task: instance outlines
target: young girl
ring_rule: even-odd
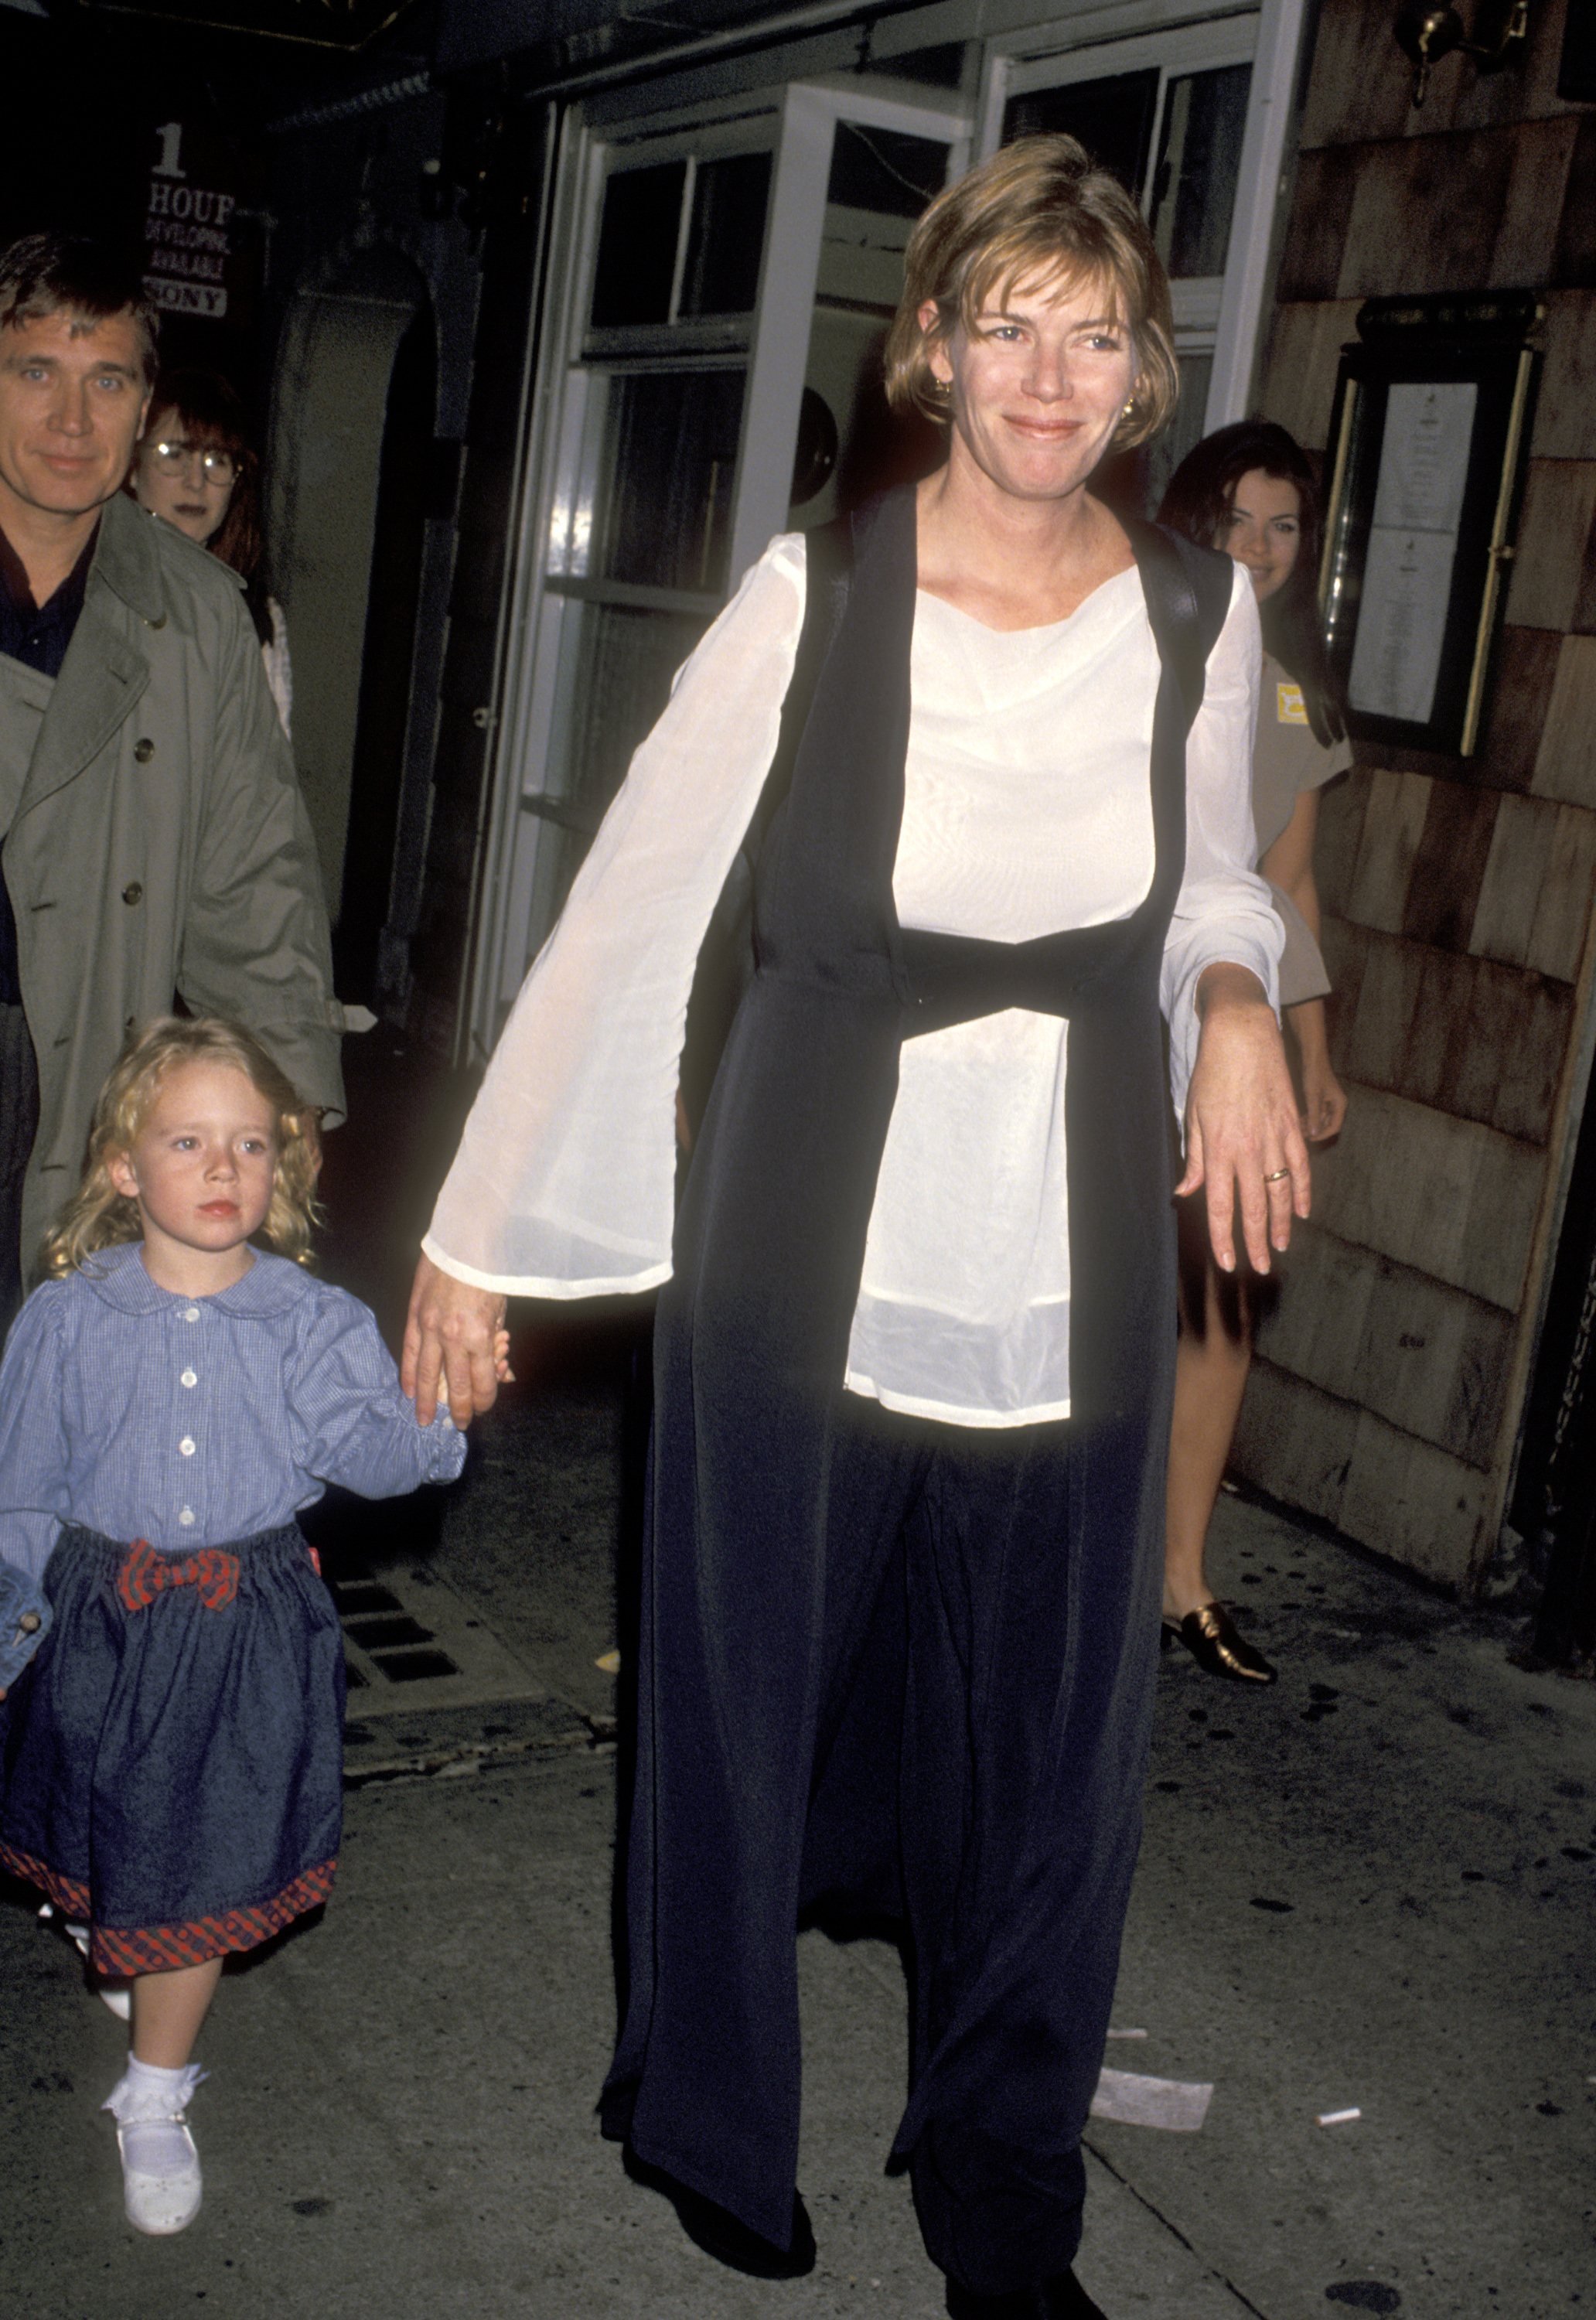
[[[459,1473],[466,1446],[444,1411],[423,1431],[366,1308],[305,1273],[316,1163],[313,1121],[277,1068],[248,1033],[218,1020],[162,1019],[133,1036],[100,1095],[84,1181],[46,1244],[50,1279],[25,1302],[0,1365],[0,1559],[10,1567],[0,1633],[0,1866],[41,1888],[57,1908],[86,1923],[92,1967],[131,1982],[131,2054],[105,2105],[116,2120],[129,2221],[147,2234],[179,2232],[198,2210],[202,2172],[184,2114],[202,2072],[189,2060],[227,1953],[252,1948],[328,1898],[340,1840],[344,1668],[338,1616],[294,1516],[333,1480],[375,1498]]]

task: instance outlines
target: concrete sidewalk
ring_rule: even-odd
[[[821,2251],[812,2279],[767,2287],[726,2273],[685,2242],[664,2202],[628,2181],[593,2116],[614,2024],[609,1928],[615,1752],[603,1737],[610,1686],[593,1663],[613,1640],[614,1361],[555,1389],[530,1390],[484,1424],[467,1480],[434,1521],[368,1531],[396,1584],[435,1587],[494,1633],[523,1674],[517,1698],[355,1718],[345,1852],[327,1918],[226,1978],[199,2055],[213,2074],[192,2111],[206,2171],[206,2207],[186,2235],[150,2243],[124,2227],[111,2122],[95,2107],[118,2074],[123,2035],[16,1886],[0,1906],[0,2238],[7,2309],[44,2320],[149,2320],[194,2307],[225,2320],[622,2315],[938,2315],[942,2288],[920,2250],[905,2182],[882,2173],[904,2088],[902,1971],[890,1947],[803,1937],[807,2102],[801,2176]],[[1596,1686],[1519,1672],[1506,1621],[1460,1611],[1265,1509],[1228,1499],[1216,1535],[1220,1582],[1283,1669],[1273,1692],[1215,1683],[1182,1655],[1164,1663],[1147,1824],[1117,2000],[1114,2068],[1214,2086],[1199,2134],[1093,2122],[1084,2279],[1113,2320],[1296,2320],[1338,2310],[1528,2320],[1596,2307],[1596,1994],[1591,1986],[1596,1842]],[[1318,2114],[1356,2107],[1356,2121],[1320,2127]]]

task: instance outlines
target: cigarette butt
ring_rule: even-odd
[[[1353,2107],[1317,2115],[1317,2123],[1321,2126],[1328,2126],[1356,2121],[1361,2118],[1361,2108]]]
[[[1111,2027],[1107,2033],[1108,2039],[1129,2039],[1136,2040],[1146,2039],[1149,2033],[1144,2028],[1138,2027],[1119,2028]]]

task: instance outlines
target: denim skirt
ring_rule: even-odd
[[[113,1976],[166,1971],[258,1944],[328,1897],[340,1835],[344,1656],[336,1610],[299,1528],[288,1526],[218,1548],[170,1554],[65,1527],[43,1575],[54,1618],[49,1635],[0,1708],[0,1866],[38,1886],[58,1907],[90,1926],[92,1963]]]

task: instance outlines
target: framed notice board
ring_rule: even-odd
[[[1398,746],[1467,756],[1476,747],[1514,539],[1539,357],[1526,339],[1540,311],[1531,293],[1493,297],[1371,301],[1358,315],[1359,342],[1342,350],[1327,459],[1327,521],[1319,593],[1329,651],[1346,688],[1354,735]]]

